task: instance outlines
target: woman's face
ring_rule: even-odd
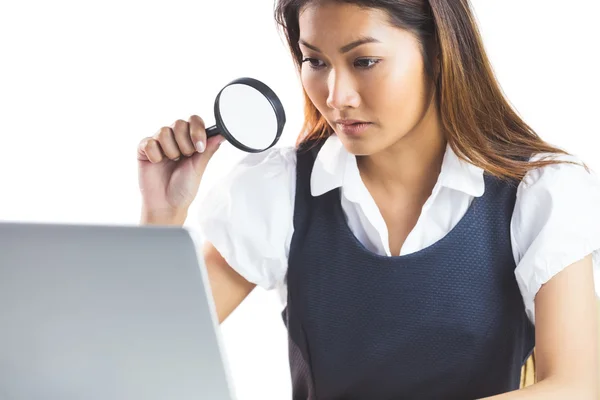
[[[370,155],[390,147],[408,135],[417,132],[425,119],[435,113],[426,113],[432,105],[429,80],[426,75],[419,43],[414,35],[404,30],[391,26],[387,15],[384,11],[360,8],[356,5],[332,2],[324,2],[303,8],[299,18],[300,34],[300,47],[302,54],[301,80],[308,97],[334,130],[348,151],[357,155]],[[352,120],[364,121],[369,124],[351,125]]]

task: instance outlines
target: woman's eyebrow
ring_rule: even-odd
[[[341,47],[340,49],[340,53],[346,53],[359,46],[364,44],[371,43],[382,43],[377,39],[370,36],[360,37],[359,39]],[[322,51],[315,46],[310,44],[304,40],[300,38],[299,43],[312,50],[316,52],[322,53]]]

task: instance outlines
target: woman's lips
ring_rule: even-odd
[[[359,135],[365,132],[372,124],[368,122],[357,120],[337,120],[336,123],[340,131],[345,134],[350,136],[354,136]]]

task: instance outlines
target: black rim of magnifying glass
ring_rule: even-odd
[[[265,151],[277,143],[283,131],[286,121],[285,111],[281,102],[272,89],[262,82],[250,77],[244,77],[233,80],[229,83],[220,91],[215,100],[214,109],[216,125],[207,129],[207,138],[221,133],[228,141],[238,148],[244,151],[254,153]],[[277,132],[275,137],[270,145],[262,149],[257,149],[249,147],[238,141],[231,135],[223,121],[220,114],[219,100],[223,91],[229,86],[235,84],[244,84],[252,87],[257,90],[267,98],[274,110],[277,120]]]

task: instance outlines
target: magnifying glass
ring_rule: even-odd
[[[206,129],[207,137],[211,137],[220,134],[233,145],[241,150],[252,153],[256,153],[264,151],[276,144],[281,136],[286,120],[284,109],[278,97],[266,84],[253,78],[243,77],[235,80],[226,85],[219,93],[215,99],[214,110],[216,124]]]

